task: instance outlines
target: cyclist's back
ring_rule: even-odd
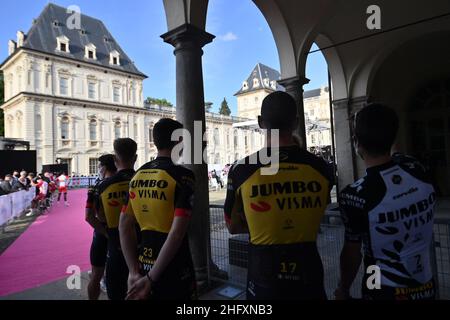
[[[279,148],[280,165],[278,173],[274,175],[261,175],[262,165],[234,165],[228,177],[228,192],[225,208],[226,219],[231,220],[234,210],[242,205],[250,235],[248,270],[248,288],[247,297],[257,299],[273,298],[286,299],[305,299],[326,298],[323,286],[323,268],[316,244],[320,223],[329,199],[330,180],[325,162],[297,146]]]
[[[429,178],[422,165],[410,157],[397,157],[390,162],[380,166],[368,168],[366,176],[343,190],[341,194],[340,206],[347,224],[346,238],[351,241],[353,237],[362,238],[365,253],[364,260],[365,269],[372,265],[377,265],[381,272],[381,290],[369,290],[363,285],[363,295],[368,299],[394,299],[398,300],[419,299],[433,297],[435,291],[430,261],[430,246],[432,241],[434,204],[436,199],[434,189]]]
[[[108,254],[106,264],[106,282],[108,295],[111,300],[121,300],[125,299],[127,288],[128,269],[121,250],[119,232],[118,228],[121,209],[125,203],[128,193],[129,182],[134,174],[134,169],[125,169],[118,172],[111,177],[104,180],[99,186],[100,199],[107,225],[108,243]]]
[[[373,103],[365,106],[354,116],[353,137],[356,151],[362,158],[367,169],[365,177],[346,187],[340,194],[340,209],[345,227],[345,241],[341,254],[341,281],[335,293],[337,299],[349,299],[349,292],[361,262],[361,247],[363,252],[363,258],[365,269],[362,285],[363,298],[370,300],[409,300],[434,299],[435,291],[431,267],[430,255],[433,227],[433,214],[436,197],[434,189],[423,166],[411,157],[391,153],[399,128],[399,119],[394,109],[380,103]]]
[[[175,217],[188,215],[192,207],[191,199],[193,194],[194,175],[189,169],[175,164],[167,157],[159,157],[139,168],[130,183],[129,207],[130,205],[141,230],[142,240],[139,256],[141,271],[143,275],[149,272],[155,263],[171,229]],[[180,247],[160,278],[152,287],[152,297],[158,299],[191,299],[195,294],[195,275],[187,235],[185,235]]]

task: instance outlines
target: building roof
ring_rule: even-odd
[[[50,3],[44,9],[39,16],[34,22],[24,40],[23,47],[34,50],[77,60],[101,66],[135,74],[146,78],[146,75],[139,71],[131,60],[115,40],[101,20],[82,14],[81,15],[81,29],[71,29],[66,25],[68,18],[73,14],[68,12],[66,8]],[[70,53],[66,53],[56,50],[57,46],[57,37],[64,36],[70,40],[69,45]],[[92,44],[96,47],[96,60],[85,58],[85,46]],[[120,65],[112,65],[109,63],[110,59],[110,53],[116,50],[120,55]]]
[[[303,98],[306,99],[320,96],[323,89],[324,90],[326,91],[324,92],[328,92],[328,87],[321,87],[323,88],[312,89],[314,90],[305,91],[303,94]]]
[[[320,96],[321,91],[320,87],[319,89],[315,89],[306,91],[303,93],[303,98],[306,99],[314,97]]]
[[[284,88],[280,85],[279,85],[277,81],[281,79],[280,73],[276,70],[269,67],[259,62],[254,68],[250,74],[246,81],[248,85],[248,89],[244,90],[242,85],[239,91],[234,96],[238,95],[264,89],[271,91],[284,91]],[[259,82],[259,86],[254,86],[253,79],[257,78]],[[276,89],[274,89],[271,85],[272,80],[276,82]],[[264,82],[265,77],[269,79],[269,83],[268,84]]]
[[[327,123],[323,121],[316,120],[312,120],[306,117],[305,122],[306,131],[309,132],[319,131],[328,130],[330,129],[330,125]]]

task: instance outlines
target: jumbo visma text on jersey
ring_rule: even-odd
[[[251,240],[252,244],[284,244],[306,242],[312,242],[316,240],[317,231],[327,203],[329,191],[329,182],[324,176],[308,165],[292,163],[281,163],[278,175],[261,175],[259,170],[247,179],[238,190],[241,194],[246,218],[250,229]]]

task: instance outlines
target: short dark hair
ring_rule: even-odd
[[[297,118],[297,107],[294,99],[290,95],[285,92],[280,91],[276,91],[266,96],[262,103],[261,110],[261,118],[265,123],[268,127],[268,129],[293,130],[293,128]]]
[[[99,157],[98,160],[100,164],[101,165],[105,167],[107,171],[112,172],[116,172],[117,170],[116,165],[115,167],[114,156],[111,154],[106,154]]]
[[[129,138],[119,138],[114,141],[114,150],[117,156],[123,161],[131,161],[135,157],[137,149],[137,144],[133,139]]]
[[[372,103],[367,105],[356,114],[354,120],[354,135],[358,142],[370,156],[376,156],[384,155],[390,153],[392,146],[395,141],[399,127],[399,119],[394,109],[379,103]]]
[[[172,134],[175,130],[183,128],[183,125],[179,122],[175,120],[168,118],[162,118],[154,125],[153,132],[153,139],[156,146],[158,150],[165,149],[172,149],[179,141],[171,141]]]

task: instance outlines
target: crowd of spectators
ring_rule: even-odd
[[[35,178],[34,173],[28,173],[25,171],[21,171],[19,174],[19,171],[15,171],[11,174],[6,174],[4,177],[0,178],[0,195],[4,195],[23,190],[28,190],[32,185]]]

